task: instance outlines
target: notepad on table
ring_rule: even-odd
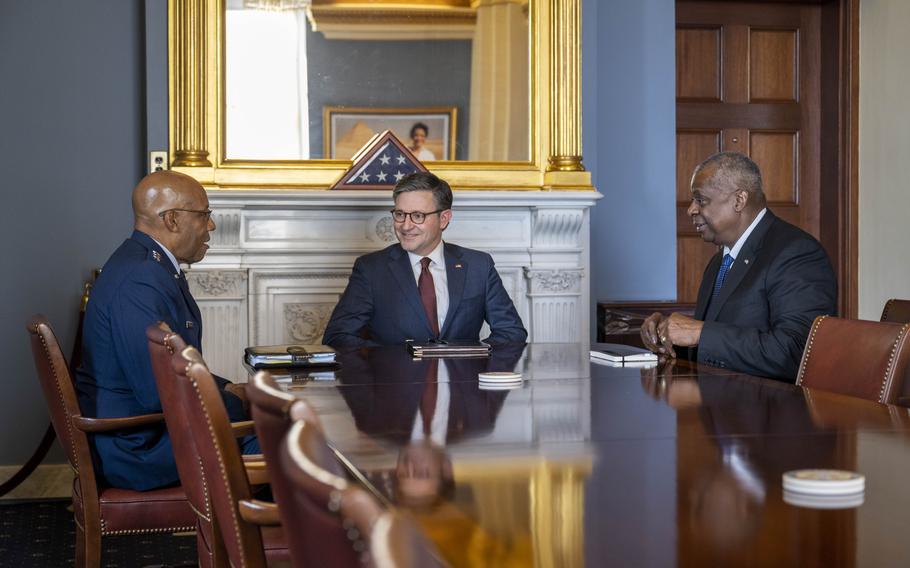
[[[654,353],[646,349],[629,345],[608,343],[592,343],[590,353],[591,358],[616,363],[631,363],[654,362],[658,361],[658,356]]]
[[[245,349],[245,361],[254,368],[283,367],[306,367],[328,365],[334,364],[336,352],[330,347],[323,345],[277,345],[271,346],[249,347]]]

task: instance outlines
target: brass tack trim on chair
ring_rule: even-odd
[[[887,386],[893,378],[891,375],[896,353],[899,345],[905,335],[910,324],[905,324],[901,329],[896,338],[893,344],[880,389],[878,403],[884,403],[885,390]]]
[[[169,333],[164,336],[163,341],[165,347],[169,354],[174,354],[174,349],[170,342],[174,338],[175,334],[173,333]]]
[[[103,518],[101,521],[102,529],[102,536],[130,535],[163,533],[186,532],[195,531],[195,526],[183,527],[156,528],[154,529],[132,529],[112,531],[107,531],[105,528],[105,522]]]
[[[816,320],[813,325],[806,345],[804,357],[804,364],[801,365],[800,371],[795,384],[800,385],[803,380],[806,368],[808,365],[811,355],[811,353],[818,327],[820,326],[823,321],[830,316],[825,315]]]
[[[210,523],[214,518],[214,514],[212,513],[211,502],[203,467],[201,456],[197,456],[197,460],[202,484],[206,514],[203,518]]]
[[[52,362],[52,358],[45,338],[41,331],[41,323],[36,323],[35,328],[35,334],[39,337],[47,359],[49,361],[51,370],[54,376],[54,385],[64,410],[66,409],[65,399],[60,388],[60,381],[55,367]],[[74,437],[72,429],[72,425],[68,415],[65,421],[70,440],[67,450],[72,456],[75,471],[78,476],[78,457],[72,446],[72,441]]]
[[[231,507],[231,518],[236,540],[242,547],[242,541],[237,514],[236,500],[232,494],[224,463],[220,452],[216,452],[218,459],[219,470],[229,496],[228,497],[235,505]],[[195,391],[203,409],[210,436],[213,443],[217,448],[217,438],[215,434],[211,419],[195,378],[190,373],[193,362],[189,362],[186,367],[184,373],[190,381]],[[194,348],[188,346],[182,354],[186,360],[190,359],[183,354]]]
[[[888,300],[885,304],[881,318],[881,321],[888,321],[888,316],[890,309],[894,303],[896,299],[892,298]]]

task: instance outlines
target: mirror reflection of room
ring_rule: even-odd
[[[530,160],[528,0],[422,0],[405,3],[381,1],[366,5],[345,0],[227,0],[225,7],[225,92],[226,156],[230,159],[275,160],[350,159],[372,136],[389,129],[422,160],[521,161]]]

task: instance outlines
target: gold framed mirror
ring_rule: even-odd
[[[419,95],[421,87],[411,79],[425,76],[431,93],[442,76],[454,76],[457,88],[435,89],[456,97],[459,123],[421,133],[419,123],[435,125],[416,116],[410,130],[399,116],[402,141],[416,132],[427,137],[427,148],[442,148],[434,134],[453,144],[426,165],[457,189],[562,190],[592,190],[590,175],[582,164],[580,116],[580,0],[419,0],[407,3],[389,0],[170,0],[168,7],[170,167],[195,177],[209,189],[327,189],[351,164],[350,160],[325,158],[323,148],[329,131],[323,121],[327,109],[372,107],[408,108],[449,106],[450,100]],[[461,62],[434,75],[402,64],[403,74],[384,83],[370,80],[344,84],[352,63],[372,57],[385,48],[461,54]],[[361,135],[370,124],[355,124],[337,135]],[[349,95],[359,89],[374,104],[363,105]],[[281,37],[265,22],[289,30],[290,36]],[[399,100],[378,97],[396,89],[403,93]],[[390,51],[374,60],[404,60]],[[308,52],[295,47],[305,37]],[[298,60],[312,58],[304,72]],[[242,19],[253,15],[257,28]],[[413,139],[414,149],[419,152],[421,140]],[[265,66],[273,70],[271,75],[262,75]],[[318,59],[329,52],[334,60]]]

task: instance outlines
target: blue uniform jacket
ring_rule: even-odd
[[[407,252],[398,243],[380,251],[362,256],[356,261],[347,287],[334,310],[325,332],[323,343],[337,348],[400,344],[409,338],[422,343],[433,337],[429,321],[421,303],[417,286]],[[439,334],[439,339],[450,340],[477,341],[484,321],[490,325],[490,336],[484,340],[496,344],[526,342],[527,333],[515,308],[503,286],[490,254],[445,243],[444,250],[449,297],[449,308]]]
[[[77,393],[83,415],[97,417],[122,417],[161,412],[161,405],[152,369],[145,331],[148,325],[163,320],[189,344],[201,350],[202,324],[199,309],[187,286],[161,247],[146,234],[135,230],[107,261],[92,290],[85,317],[83,331],[82,363],[76,374]],[[115,487],[145,490],[174,484],[179,481],[171,443],[163,424],[108,434],[93,435],[96,466],[102,480]],[[235,395],[221,391],[231,420],[241,420],[245,417],[241,401]],[[222,387],[228,381],[217,379]]]

